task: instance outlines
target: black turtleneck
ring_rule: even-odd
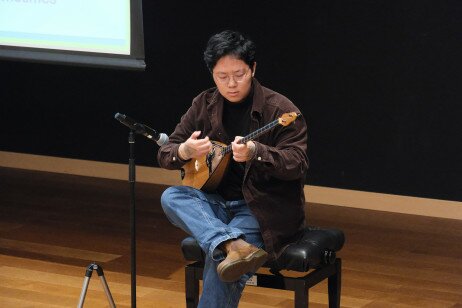
[[[239,103],[233,103],[224,99],[223,108],[223,116],[222,120],[223,126],[229,139],[225,141],[228,145],[234,140],[235,136],[245,136],[249,134],[250,124],[251,117],[250,117],[253,101],[253,92],[251,91],[245,100]],[[234,161],[231,156],[230,164],[217,190],[220,195],[226,200],[239,200],[243,199],[242,186],[245,168],[245,163],[239,163]]]

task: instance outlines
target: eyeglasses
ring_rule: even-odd
[[[227,84],[229,83],[231,78],[237,83],[240,83],[244,81],[249,75],[250,69],[248,69],[244,72],[245,71],[239,71],[234,74],[229,75],[224,73],[213,74],[217,81],[223,84]]]

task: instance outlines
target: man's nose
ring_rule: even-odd
[[[234,80],[234,76],[230,76],[229,79],[228,83],[228,87],[233,87],[237,86],[237,82]]]

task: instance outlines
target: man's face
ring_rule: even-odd
[[[241,103],[247,96],[251,89],[252,77],[254,72],[250,68],[245,62],[232,56],[227,55],[218,60],[212,72],[214,81],[220,93],[229,101],[233,103]]]

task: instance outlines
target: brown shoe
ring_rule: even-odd
[[[229,249],[227,256],[217,267],[217,272],[220,279],[225,282],[234,282],[238,280],[244,274],[250,272],[255,272],[266,262],[268,255],[263,249],[260,249],[255,246],[249,244],[244,247],[241,247],[237,249]]]

